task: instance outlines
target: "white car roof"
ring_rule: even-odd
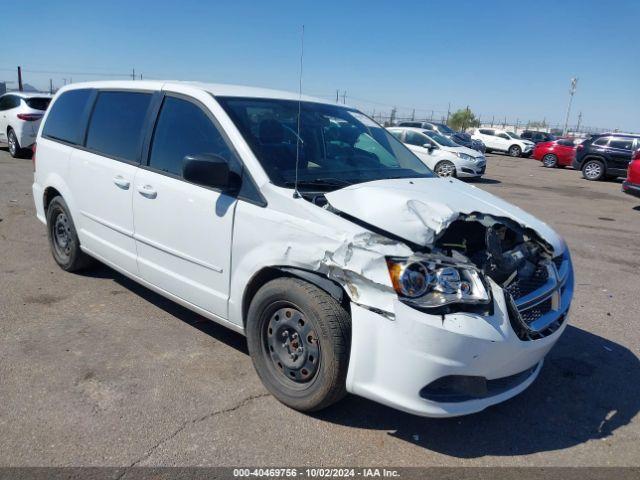
[[[50,98],[53,96],[48,93],[34,92],[9,91],[2,95],[14,95],[23,98],[31,98],[35,97],[40,98]]]
[[[163,88],[169,88],[173,85],[178,86],[190,86],[201,89],[215,96],[227,96],[292,100],[298,101],[299,97],[299,93],[255,87],[239,85],[193,82],[189,82],[170,80],[163,81],[159,80],[146,80],[136,81],[131,80],[127,81],[104,81],[75,83],[64,87],[60,90],[66,90],[86,88],[100,88],[105,89],[109,88],[120,89],[136,89],[159,90]],[[335,103],[324,99],[303,95],[300,100],[311,102],[335,105]]]

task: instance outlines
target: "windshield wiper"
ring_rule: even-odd
[[[336,178],[329,178],[319,178],[307,180],[303,179],[298,181],[298,186],[323,187],[342,187],[351,185],[353,183],[348,181]],[[295,181],[289,181],[284,184],[291,187],[295,186]]]

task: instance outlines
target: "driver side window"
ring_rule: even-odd
[[[220,156],[230,163],[234,156],[221,134],[204,111],[192,102],[175,97],[167,96],[164,100],[156,125],[151,147],[149,162],[151,168],[177,176],[182,178],[182,165],[184,157],[188,155],[210,154]]]

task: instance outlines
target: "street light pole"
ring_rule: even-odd
[[[571,79],[571,84],[569,92],[570,94],[567,110],[564,128],[563,131],[563,135],[567,135],[568,125],[569,119],[573,96],[574,96],[576,90],[578,79],[578,77],[575,77]]]

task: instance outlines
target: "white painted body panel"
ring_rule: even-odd
[[[297,95],[259,89],[166,82],[98,82],[80,87],[138,88],[178,92],[199,100],[218,120],[267,203],[264,207],[137,166],[108,159],[39,136],[33,189],[38,219],[45,221],[43,196],[47,188],[55,188],[65,199],[78,229],[83,250],[136,281],[190,309],[239,332],[244,332],[243,298],[248,284],[263,268],[284,266],[308,270],[326,277],[341,285],[349,300],[352,317],[352,346],[347,381],[348,391],[414,414],[440,417],[473,413],[521,392],[536,378],[545,355],[560,336],[564,327],[544,339],[533,342],[519,341],[510,325],[501,288],[490,284],[497,306],[491,316],[462,313],[434,316],[401,304],[391,284],[385,257],[409,257],[413,252],[408,243],[427,245],[460,214],[478,212],[507,217],[539,233],[559,256],[566,248],[563,241],[550,227],[520,209],[481,190],[454,179],[383,180],[350,186],[325,195],[332,207],[407,241],[392,240],[301,198],[295,198],[292,190],[273,185],[230,118],[215,101],[216,94],[297,99]],[[432,380],[448,375],[478,375],[493,379],[511,375],[539,365],[526,381],[500,395],[453,405],[424,401],[417,392]],[[442,148],[441,154],[454,155]]]
[[[71,149],[70,166],[67,177],[70,190],[74,192],[77,208],[72,216],[82,245],[109,261],[134,274],[138,272],[135,242],[133,238],[134,228],[132,204],[133,182],[138,167],[130,164],[108,158],[78,149]]]

